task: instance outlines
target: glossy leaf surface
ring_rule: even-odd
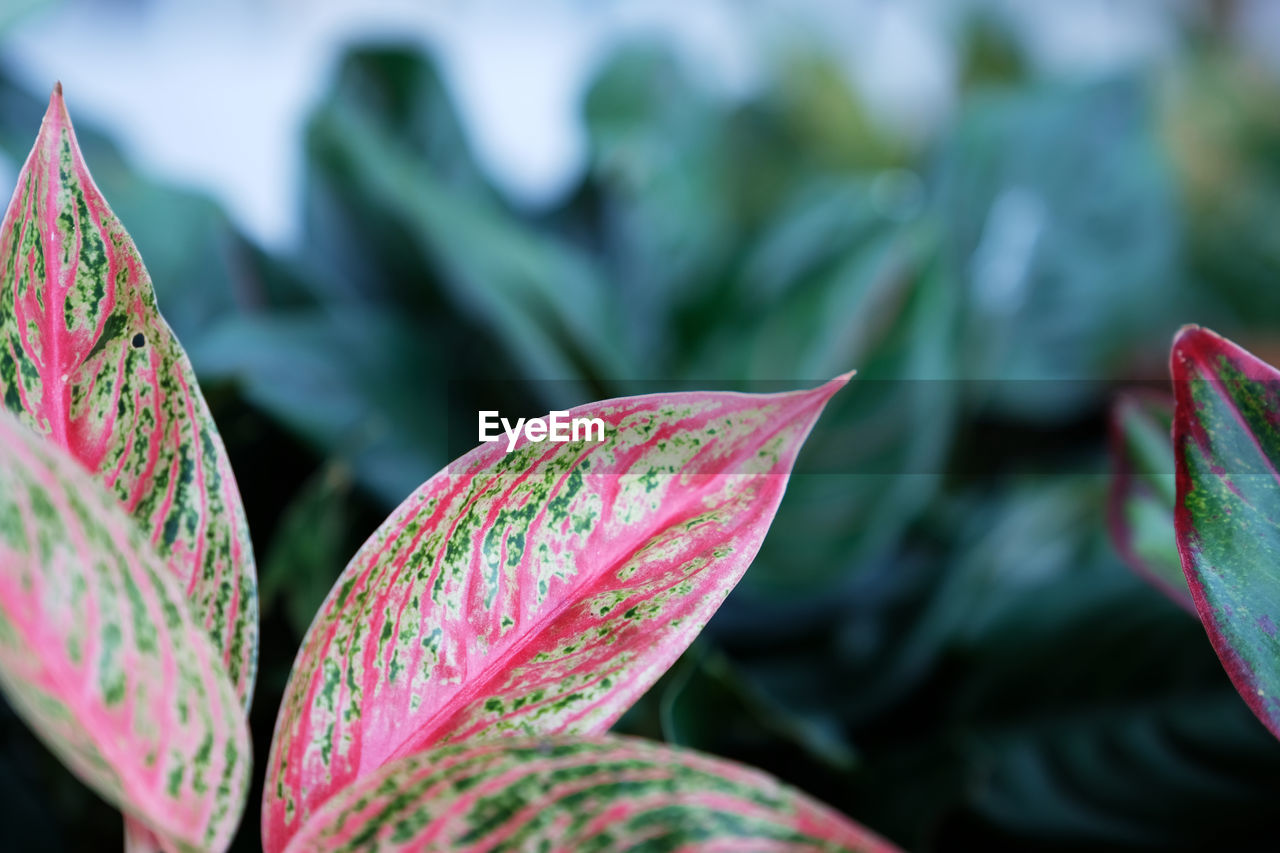
[[[61,449],[31,432],[8,413],[0,413],[0,681],[10,702],[60,759],[101,795],[160,834],[169,849],[224,849],[239,821],[250,779],[251,748],[241,705],[212,640],[191,615],[182,590],[144,536],[111,495]]]
[[[1119,398],[1113,407],[1111,429],[1113,475],[1108,500],[1108,527],[1117,550],[1131,568],[1181,607],[1194,613],[1194,605],[1182,570],[1174,528],[1175,483],[1172,439],[1173,403],[1167,396],[1153,393],[1129,393]]]
[[[228,459],[184,352],[158,310],[151,281],[132,241],[95,185],[80,152],[59,89],[55,92],[0,229],[0,399],[27,425],[66,449],[107,486],[134,518],[183,585],[203,623],[219,647],[240,697],[247,703],[252,692],[257,656],[256,574],[244,513]]]
[[[450,746],[418,754],[389,765],[336,796],[303,829],[288,848],[291,853],[378,850],[448,851],[452,852],[532,850],[608,851],[629,849],[680,850],[887,851],[896,849],[827,807],[753,769],[692,752],[626,737],[595,740],[508,740]]]
[[[1175,339],[1171,357],[1176,403],[1173,435],[1177,466],[1177,509],[1175,520],[1179,550],[1197,611],[1213,645],[1241,696],[1274,735],[1280,731],[1280,544],[1280,372],[1233,343],[1203,328],[1188,326]]]
[[[578,407],[567,418],[599,418],[606,423],[605,440],[538,444],[523,437],[510,454],[505,441],[481,445],[427,482],[392,514],[347,566],[302,644],[278,718],[266,783],[264,830],[267,850],[280,850],[312,811],[342,787],[393,759],[465,736],[603,732],[685,649],[748,567],[776,511],[797,452],[825,403],[847,380],[843,377],[811,391],[769,395],[686,393],[626,398]]]

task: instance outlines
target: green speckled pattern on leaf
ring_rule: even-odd
[[[441,748],[392,763],[338,794],[304,827],[288,848],[289,853],[342,853],[358,851],[416,851],[420,853],[513,853],[520,851],[573,851],[577,853],[611,853],[615,851],[753,851],[891,853],[895,848],[839,814],[758,771],[693,752],[627,738],[604,738],[595,740],[506,740]]]
[[[842,377],[814,390],[781,394],[682,393],[618,399],[575,408],[567,418],[600,418],[606,425],[605,440],[555,443],[484,444],[432,478],[402,504],[351,560],[307,633],[286,689],[267,765],[263,831],[266,850],[276,853],[315,809],[351,782],[390,761],[438,744],[478,736],[602,733],[663,673],[696,636],[751,563],[777,510],[798,450],[826,402],[845,383]]]
[[[251,698],[257,663],[257,587],[253,556],[243,508],[227,456],[184,352],[157,309],[153,286],[133,243],[95,185],[84,162],[58,86],[0,227],[0,397],[5,407],[38,432],[64,447],[116,495],[181,582],[201,621],[218,646],[246,709]],[[141,827],[128,827],[126,848],[139,853],[157,845]]]
[[[192,616],[182,590],[141,531],[110,494],[64,450],[34,434],[7,412],[0,411],[0,684],[14,708],[66,765],[103,797],[158,832],[172,850],[220,850],[226,847],[239,821],[250,781],[251,748],[240,702],[210,638]]]
[[[1177,504],[1175,522],[1180,554],[1196,609],[1217,652],[1241,696],[1275,735],[1280,733],[1280,515],[1280,372],[1231,342],[1199,327],[1186,327],[1176,337],[1170,359],[1176,398],[1174,437],[1177,471]]]
[[[55,92],[0,229],[0,396],[3,406],[40,434],[61,445],[102,481],[132,515],[187,591],[200,620],[223,652],[223,659],[246,706],[251,695],[257,660],[257,598],[255,568],[244,512],[227,456],[184,352],[157,309],[153,286],[133,243],[97,188],[82,157],[59,90]]]

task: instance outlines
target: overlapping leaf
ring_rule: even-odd
[[[1179,551],[1197,611],[1213,645],[1241,696],[1272,733],[1280,736],[1280,530],[1280,372],[1238,346],[1203,328],[1188,326],[1174,340],[1171,361],[1176,400],[1173,438],[1177,468],[1177,503],[1175,523]]]
[[[255,569],[243,509],[226,454],[182,348],[157,310],[153,288],[136,248],[95,185],[78,148],[59,88],[54,93],[35,145],[23,169],[0,231],[0,399],[28,426],[65,448],[115,494],[183,585],[203,623],[219,647],[240,697],[247,704],[252,691],[257,657],[257,613]]]
[[[1131,568],[1181,607],[1195,612],[1178,554],[1173,516],[1175,499],[1174,458],[1171,437],[1173,414],[1173,401],[1163,395],[1134,393],[1122,396],[1113,407],[1111,428],[1113,475],[1108,501],[1108,524],[1112,540],[1120,554]]]
[[[598,733],[604,731],[686,648],[753,559],[782,496],[796,453],[826,401],[846,381],[843,377],[811,391],[769,395],[690,393],[627,398],[574,408],[568,418],[599,418],[607,424],[605,441],[519,444],[508,454],[505,442],[482,445],[424,484],[373,535],[342,574],[303,643],[281,707],[269,761],[264,808],[265,847],[277,852],[318,806],[356,778],[390,761],[457,738],[503,734]]]
[[[221,661],[221,654],[187,607],[182,588],[117,501],[64,451],[31,432],[8,413],[0,412],[0,679],[7,697],[44,741],[73,770],[104,797],[160,834],[169,849],[223,849],[238,822],[250,780],[250,746],[241,704]]]
[[[329,853],[372,849],[453,852],[530,850],[610,851],[627,849],[690,850],[853,851],[887,853],[895,848],[837,813],[756,770],[693,752],[627,738],[592,740],[504,740],[443,747],[394,762],[337,795],[307,823],[288,848],[289,853]]]

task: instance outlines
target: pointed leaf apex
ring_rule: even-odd
[[[1187,325],[1180,329],[1173,342],[1170,359],[1170,371],[1175,384],[1195,377],[1204,378],[1213,378],[1224,361],[1231,364],[1251,381],[1276,382],[1280,375],[1274,368],[1239,345],[1209,329],[1195,325]]]
[[[856,370],[851,370],[828,381],[822,385],[807,391],[796,392],[797,394],[810,397],[823,406],[856,375]]]
[[[60,81],[54,83],[53,89],[51,93],[49,105],[45,117],[46,125],[51,119],[55,119],[62,124],[70,124],[69,116],[66,110],[62,86]]]
[[[57,145],[61,130],[65,129],[70,139],[73,156],[78,163],[83,162],[71,120],[64,101],[62,87],[60,82],[55,82],[35,146],[37,150]],[[56,157],[51,161],[56,163]]]
[[[1181,349],[1194,348],[1211,341],[1224,341],[1222,337],[1210,330],[1197,324],[1186,324],[1179,328],[1174,337],[1172,347],[1175,352]]]
[[[1201,354],[1205,346],[1222,339],[1214,333],[1198,325],[1188,324],[1181,327],[1175,335],[1172,343],[1170,355],[1170,367],[1172,375],[1175,380],[1183,378],[1189,361]]]
[[[791,392],[784,392],[780,397],[788,401],[787,408],[791,413],[790,417],[802,419],[808,423],[794,450],[798,451],[803,440],[829,402],[847,383],[857,371],[849,371],[813,388]]]

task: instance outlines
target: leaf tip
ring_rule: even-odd
[[[55,81],[50,97],[49,104],[43,120],[40,137],[37,141],[37,147],[39,147],[41,139],[53,139],[58,135],[57,131],[63,128],[70,130],[71,126],[70,118],[64,101],[62,85],[60,81]]]
[[[1221,340],[1220,336],[1208,329],[1197,324],[1183,324],[1174,335],[1172,346],[1174,350],[1184,349],[1195,346],[1208,340]]]
[[[811,393],[818,397],[824,406],[839,391],[856,375],[857,370],[850,370],[837,376],[815,389]]]
[[[852,370],[839,375],[816,387],[792,392],[786,392],[783,396],[790,397],[800,408],[809,413],[808,416],[815,419],[835,394],[841,390],[857,372]]]
[[[1220,378],[1225,368],[1252,382],[1265,384],[1273,393],[1280,388],[1280,372],[1270,363],[1234,341],[1204,327],[1189,325],[1181,328],[1173,341],[1170,357],[1170,369],[1176,390],[1185,387],[1185,381],[1194,378]]]
[[[841,390],[856,374],[856,370],[850,370],[831,379],[823,384],[811,389],[796,392],[792,392],[797,400],[803,400],[806,410],[812,409],[816,419],[816,412],[820,412],[837,392]]]
[[[1185,336],[1209,331],[1204,327],[1196,323],[1186,323],[1179,327],[1175,335],[1175,341]]]
[[[62,85],[60,81],[55,81],[50,97],[49,105],[46,116],[46,120],[53,118],[65,120],[67,116]]]
[[[818,388],[814,389],[815,392],[821,391],[824,401],[832,396],[846,385],[856,374],[857,370],[850,370],[833,378]]]
[[[1170,372],[1175,381],[1186,377],[1191,371],[1191,362],[1203,359],[1208,349],[1220,347],[1225,342],[1223,338],[1212,331],[1196,324],[1186,324],[1179,328],[1173,339],[1170,354]]]

